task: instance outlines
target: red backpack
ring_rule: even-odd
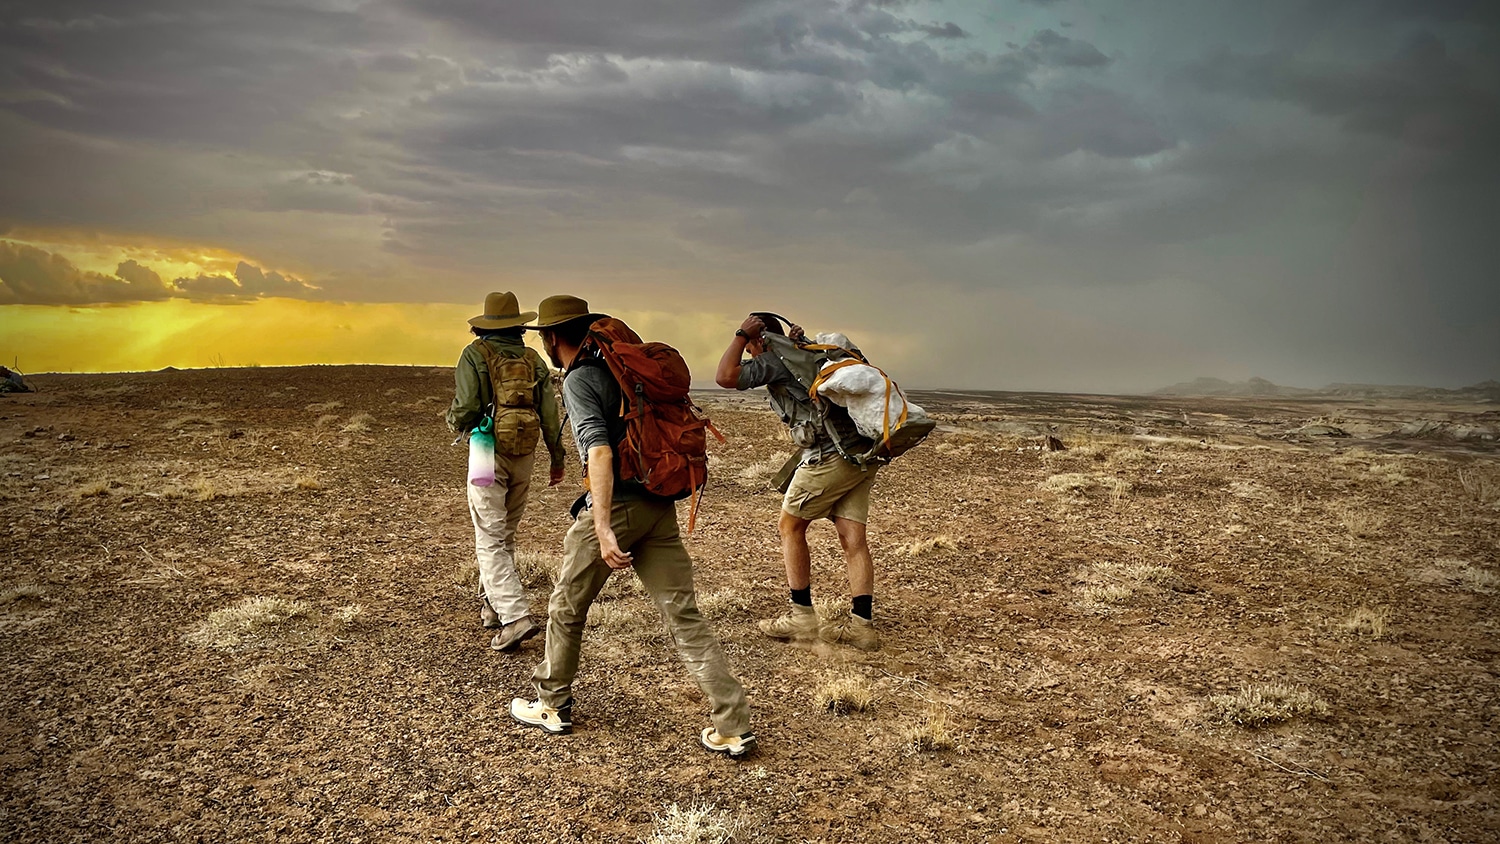
[[[619,384],[622,395],[621,415],[626,424],[624,436],[615,450],[621,479],[638,481],[650,493],[675,500],[693,496],[687,530],[692,533],[707,477],[706,431],[711,431],[721,443],[725,439],[689,397],[691,374],[680,352],[661,342],[645,342],[622,321],[607,316],[591,324],[582,352],[596,350]]]

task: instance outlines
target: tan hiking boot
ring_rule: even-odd
[[[820,639],[830,643],[847,645],[866,651],[877,650],[880,646],[880,637],[871,620],[867,620],[852,613],[849,613],[822,626],[819,632]]]
[[[480,611],[480,618],[483,627],[491,629],[500,628],[502,625],[499,615],[491,606],[486,595],[482,599],[482,603]]]
[[[513,651],[524,641],[535,636],[542,631],[529,615],[504,625],[499,633],[494,636],[489,647],[495,650],[505,652]]]
[[[772,638],[787,640],[809,640],[817,638],[819,625],[817,613],[814,608],[793,604],[791,612],[773,619],[762,620],[758,624],[759,629],[766,635]]]

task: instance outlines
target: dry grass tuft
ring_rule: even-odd
[[[355,626],[363,619],[364,615],[363,606],[356,604],[351,604],[340,607],[334,611],[334,617],[346,626]]]
[[[479,583],[477,564],[473,557],[462,560],[454,566],[451,572],[453,584],[464,588],[469,594],[477,594]],[[524,575],[522,584],[526,583]]]
[[[694,805],[684,808],[673,802],[664,813],[654,819],[651,835],[645,840],[645,844],[728,844],[742,840],[746,832],[744,823],[729,813],[711,806]]]
[[[1138,561],[1129,563],[1103,562],[1094,564],[1076,572],[1075,579],[1080,585],[1078,591],[1078,604],[1080,609],[1087,612],[1107,613],[1128,600],[1147,587],[1163,584],[1171,580],[1174,575],[1173,569],[1151,563]]]
[[[713,619],[722,619],[727,618],[734,614],[742,613],[749,609],[751,601],[744,591],[737,589],[723,589],[710,593],[698,595],[698,606],[701,613],[706,617]]]
[[[1367,473],[1370,478],[1388,486],[1396,486],[1413,482],[1414,478],[1409,475],[1405,471],[1407,467],[1397,462],[1370,465]]]
[[[78,497],[81,499],[104,496],[107,495],[111,487],[111,483],[107,480],[99,480],[88,483],[78,490]]]
[[[641,632],[645,626],[645,619],[630,606],[617,602],[596,602],[589,609],[586,623],[587,627],[615,633]]]
[[[1327,703],[1306,690],[1281,683],[1244,685],[1236,694],[1213,696],[1209,701],[1216,717],[1227,723],[1253,728],[1284,722],[1299,717],[1326,717],[1330,711]]]
[[[947,710],[940,706],[931,706],[916,723],[908,726],[902,732],[903,743],[913,753],[929,752],[940,752],[954,749],[957,745],[957,734]]]
[[[1418,581],[1436,585],[1452,587],[1483,594],[1490,594],[1500,587],[1500,578],[1490,571],[1478,567],[1465,560],[1438,560],[1434,565],[1417,573],[1415,577]]]
[[[254,688],[267,688],[279,681],[294,677],[304,666],[295,666],[271,663],[263,663],[232,675],[230,680]]]
[[[1500,506],[1500,474],[1475,466],[1459,469],[1458,474],[1460,485],[1468,497],[1482,507]]]
[[[315,491],[325,489],[324,484],[315,476],[304,474],[296,477],[293,481],[293,487],[298,490],[304,490]]]
[[[598,601],[611,601],[635,597],[645,597],[649,594],[632,568],[621,571],[613,572],[599,594]]]
[[[906,556],[913,557],[928,555],[938,551],[953,551],[958,549],[960,543],[952,537],[947,535],[942,535],[924,540],[916,540],[905,545],[899,546],[896,550]]]
[[[515,555],[515,563],[520,580],[525,586],[534,587],[555,581],[562,563],[561,555],[554,552],[544,552],[518,549]],[[477,571],[476,567],[471,565],[467,568]]]
[[[765,487],[775,475],[791,457],[792,453],[788,451],[777,451],[765,459],[751,464],[745,467],[735,476],[737,481],[742,485],[751,488]]]
[[[325,413],[342,408],[342,402],[336,401],[328,401],[328,402],[308,404],[304,409],[310,412]]]
[[[225,493],[216,488],[214,484],[207,479],[201,478],[194,481],[187,487],[187,491],[194,500],[205,502],[225,498]]]
[[[1134,446],[1127,446],[1111,452],[1106,455],[1106,462],[1113,465],[1136,465],[1148,462],[1152,459],[1150,454],[1142,448]]]
[[[376,420],[370,413],[358,413],[351,417],[346,425],[340,429],[342,433],[368,433]]]
[[[1122,603],[1134,596],[1136,590],[1129,585],[1121,583],[1106,583],[1104,584],[1087,584],[1079,589],[1079,603],[1088,608],[1103,608]]]
[[[1087,493],[1096,486],[1096,481],[1093,476],[1081,473],[1060,473],[1049,477],[1039,484],[1039,489],[1059,495],[1073,495],[1080,496]]]
[[[1234,480],[1229,483],[1229,490],[1232,496],[1248,500],[1272,503],[1276,498],[1275,494],[1253,481],[1245,480]]]
[[[191,428],[210,428],[219,424],[223,419],[195,414],[187,414],[167,421],[163,426],[166,430],[175,431],[181,431]]]
[[[1351,503],[1339,502],[1330,506],[1330,511],[1339,522],[1356,538],[1368,539],[1377,537],[1385,524],[1385,518],[1371,511],[1364,503]]]
[[[0,607],[27,599],[40,599],[45,590],[40,586],[33,584],[22,584],[0,591]]]
[[[307,615],[307,605],[301,602],[272,597],[256,597],[243,600],[233,606],[211,612],[199,627],[187,635],[187,644],[219,650],[230,650],[255,639],[262,633],[289,620]]]
[[[1100,490],[1109,495],[1113,501],[1118,502],[1130,491],[1129,481],[1111,475],[1098,473],[1061,473],[1050,476],[1037,486],[1040,490],[1062,496],[1073,497],[1084,497],[1096,490]]]
[[[328,413],[330,414],[324,414],[318,417],[315,423],[316,427],[321,428],[329,426],[337,422],[341,418],[336,414]]]
[[[1387,622],[1390,612],[1385,608],[1373,608],[1362,606],[1354,610],[1341,626],[1344,631],[1357,636],[1365,636],[1377,640],[1385,638],[1388,633]]]
[[[840,716],[870,710],[874,698],[872,686],[866,678],[859,676],[846,676],[833,679],[818,689],[814,696],[814,703],[817,708]]]

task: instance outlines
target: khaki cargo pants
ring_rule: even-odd
[[[613,503],[611,523],[621,548],[633,555],[633,569],[658,609],[683,662],[711,704],[711,721],[720,735],[739,736],[749,731],[748,705],[740,682],[731,674],[718,639],[697,608],[691,560],[680,538],[675,506],[672,502],[628,500]],[[571,686],[577,672],[587,611],[613,572],[602,559],[590,509],[583,509],[565,536],[562,566],[550,600],[544,660],[534,671],[533,678],[541,702],[555,708],[571,703]],[[614,576],[629,576],[628,572],[617,572]]]

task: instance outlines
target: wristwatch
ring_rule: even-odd
[[[734,335],[747,339],[751,339],[750,335],[742,328],[737,328]]]

